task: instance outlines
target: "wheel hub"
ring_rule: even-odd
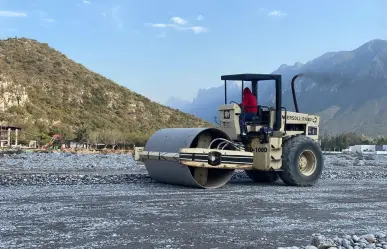
[[[299,168],[302,174],[309,176],[313,174],[316,169],[316,157],[314,153],[312,151],[308,150],[309,151],[303,151],[300,156],[299,159]]]

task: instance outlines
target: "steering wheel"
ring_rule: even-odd
[[[238,105],[239,107],[239,103],[238,103],[234,101],[230,101],[229,104],[234,103]]]

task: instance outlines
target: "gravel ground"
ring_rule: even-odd
[[[53,172],[57,173],[86,172],[99,172],[124,171],[128,173],[146,173],[145,167],[138,167],[130,155],[124,154],[85,154],[63,153],[55,152],[53,153],[33,153],[11,154],[0,154],[0,171],[35,172]]]
[[[155,183],[148,178],[144,165],[134,163],[129,155],[90,155],[27,153],[16,155],[3,155],[0,160],[0,248],[206,248],[275,248],[291,246],[302,248],[309,244],[322,248],[363,248],[367,244],[374,243],[367,248],[385,248],[385,236],[387,229],[387,198],[384,190],[387,186],[387,157],[381,156],[362,158],[346,155],[326,156],[326,168],[321,181],[313,188],[299,188],[283,186],[282,181],[272,185],[261,185],[253,183],[241,172],[236,172],[231,182],[222,188],[214,190],[191,189]],[[371,233],[376,240],[369,240],[371,235],[363,236]],[[324,234],[326,238],[317,235],[312,238],[317,233]]]

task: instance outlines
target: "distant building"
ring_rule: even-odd
[[[358,153],[367,152],[372,152],[383,151],[387,151],[387,145],[354,145],[349,147],[348,151],[353,152],[360,152]]]
[[[22,129],[20,127],[12,126],[0,126],[0,146],[1,148],[8,147],[17,146],[18,144],[18,137],[19,133]],[[12,142],[12,138],[13,136],[14,140]],[[14,135],[14,136],[11,135],[15,134]]]

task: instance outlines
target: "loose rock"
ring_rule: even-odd
[[[387,232],[379,232],[374,234],[365,234],[360,236],[355,234],[351,235],[347,235],[340,237],[336,236],[332,239],[328,238],[321,234],[313,234],[309,245],[299,248],[306,249],[330,249],[334,248],[339,249],[345,249],[376,248],[387,249],[387,243],[385,240]]]
[[[327,238],[323,235],[319,234],[314,234],[312,237],[310,244],[311,245],[316,247],[319,249],[326,249],[331,247],[335,247],[336,245],[332,239]]]

